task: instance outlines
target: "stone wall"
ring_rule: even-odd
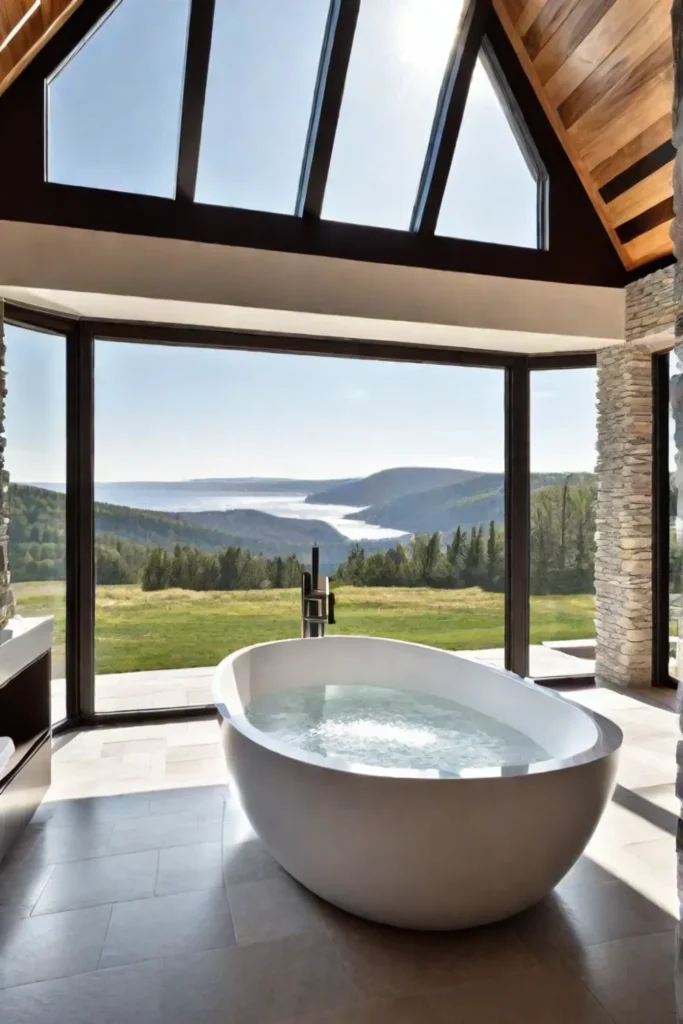
[[[651,686],[652,678],[652,409],[651,352],[647,345],[628,342],[623,346],[606,349],[598,353],[598,434],[595,583],[596,603],[596,678],[598,682],[633,687]]]
[[[652,686],[652,354],[673,346],[677,288],[677,269],[671,265],[627,285],[625,299],[625,343],[598,352],[598,440],[595,583],[596,603],[596,681],[631,687]]]
[[[673,333],[676,314],[676,305],[674,291],[676,268],[673,264],[626,286],[626,331],[625,336],[628,341],[634,341],[648,337],[665,335],[673,345]]]

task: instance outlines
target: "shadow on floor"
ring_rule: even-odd
[[[119,1024],[220,1024],[389,1024],[674,1024],[674,919],[590,858],[584,856],[547,899],[510,921],[458,933],[413,933],[364,922],[316,898],[284,872],[254,834],[227,786],[203,786],[47,803],[40,808],[27,834],[0,871],[0,1020],[25,1024],[70,1024],[112,1019]]]
[[[639,794],[618,784],[611,800],[633,813],[646,820],[656,827],[674,837],[677,835],[679,818],[674,813],[648,800]]]

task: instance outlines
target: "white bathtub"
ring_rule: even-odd
[[[434,648],[385,639],[337,636],[313,640],[285,640],[246,648],[226,658],[215,671],[214,697],[221,716],[222,739],[230,774],[251,824],[275,859],[304,886],[342,909],[378,922],[418,929],[453,929],[483,924],[508,917],[538,901],[557,884],[581,855],[613,791],[621,734],[616,725],[518,677]],[[436,771],[398,771],[349,764],[284,745],[251,725],[243,711],[252,698],[266,692],[318,685],[354,684],[400,687],[451,697],[520,730],[550,753],[552,760],[504,768],[468,769],[455,776]]]

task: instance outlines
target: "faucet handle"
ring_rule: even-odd
[[[328,598],[328,625],[334,625],[336,621],[335,618],[335,596],[334,592],[330,591]]]

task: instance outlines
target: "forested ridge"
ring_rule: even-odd
[[[456,589],[473,587],[502,592],[505,588],[505,538],[503,529],[493,521],[466,530],[458,526],[452,534],[418,534],[407,544],[398,544],[385,551],[367,551],[363,543],[355,544],[333,574],[337,583],[365,587],[430,587]],[[591,485],[573,484],[568,481],[540,489],[532,495],[531,524],[531,587],[534,594],[576,594],[592,592],[595,543],[594,489]],[[298,559],[268,559],[234,546],[215,555],[179,545],[172,554],[157,547],[142,570],[142,589],[152,590],[173,587],[198,590],[232,590],[298,586],[304,566]]]
[[[200,590],[228,590],[294,587],[299,584],[305,550],[306,534],[291,549],[295,532],[305,530],[305,520],[283,520],[257,511],[253,515],[253,523],[263,523],[263,540],[230,535],[207,524],[233,522],[241,527],[250,524],[249,510],[240,510],[232,520],[228,513],[200,513],[197,522],[186,522],[180,516],[99,503],[95,504],[97,581],[102,584],[140,583],[147,591],[172,587]],[[448,588],[478,587],[492,592],[505,589],[505,540],[503,527],[493,518],[468,528],[456,524],[453,529],[418,532],[407,543],[385,542],[381,550],[374,544],[327,543],[326,536],[342,536],[327,524],[315,523],[315,541],[320,537],[322,562],[331,566],[338,583],[361,586],[424,586]],[[531,498],[531,587],[534,594],[590,593],[593,588],[595,541],[595,485],[590,477],[568,477],[533,491]],[[65,579],[65,496],[61,493],[27,485],[10,485],[10,562],[13,581]],[[279,522],[286,540],[278,550]]]

